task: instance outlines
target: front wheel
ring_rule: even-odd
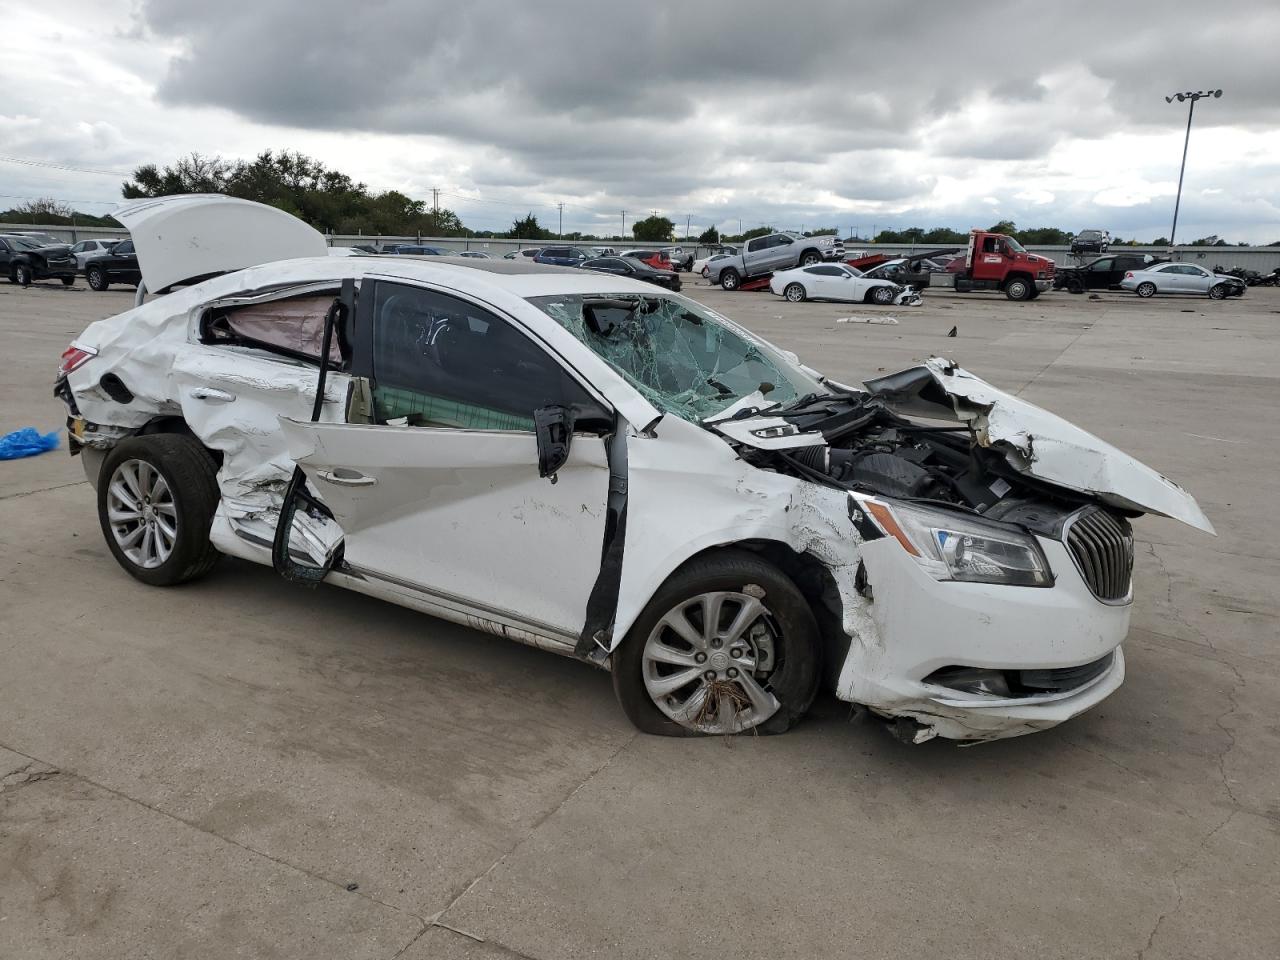
[[[672,736],[725,735],[754,730],[763,733],[783,733],[807,712],[816,694],[821,670],[821,650],[817,626],[808,603],[790,579],[772,565],[746,551],[731,550],[692,561],[670,578],[657,592],[611,658],[614,689],[628,718],[644,733]]]
[[[724,290],[729,291],[736,290],[740,284],[740,277],[736,270],[731,269],[727,269],[720,275],[720,284]]]
[[[220,556],[209,541],[209,530],[219,499],[215,463],[207,450],[191,437],[178,434],[156,434],[127,438],[111,449],[103,463],[97,488],[100,523],[107,545],[121,566],[136,579],[153,586],[171,586],[194,579],[210,571]]]
[[[86,279],[89,286],[94,291],[99,292],[107,290],[109,285],[105,272],[99,267],[90,267],[86,273]]]
[[[881,305],[891,305],[895,297],[895,293],[892,287],[886,286],[878,286],[873,288],[870,295],[872,302]]]
[[[63,276],[61,279],[62,284],[66,287],[71,287],[75,281],[75,277]]]
[[[18,264],[14,270],[14,282],[24,287],[29,286],[32,281],[33,275],[32,271],[29,265],[25,264]]]
[[[1156,287],[1154,283],[1147,281],[1139,284],[1135,291],[1137,295],[1142,298],[1151,298],[1156,292]]]
[[[1024,301],[1030,298],[1032,287],[1028,281],[1020,278],[1016,278],[1011,280],[1006,284],[1005,291],[1007,298],[1014,301]]]
[[[798,283],[792,283],[784,289],[784,296],[786,300],[795,303],[803,302],[806,298],[806,292],[803,286]]]
[[[1219,300],[1224,299],[1228,294],[1227,285],[1221,283],[1215,285],[1209,289],[1208,296],[1212,299]]]
[[[822,262],[822,256],[818,253],[814,251],[808,251],[801,256],[800,266],[811,266]]]

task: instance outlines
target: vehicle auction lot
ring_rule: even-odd
[[[792,734],[684,741],[637,735],[615,702],[607,673],[335,588],[304,589],[235,559],[194,585],[160,590],[133,581],[112,561],[99,530],[93,492],[66,449],[0,465],[0,957],[558,958],[563,957],[1274,957],[1280,954],[1280,651],[1280,514],[1275,501],[1280,460],[1280,289],[1253,289],[1241,300],[1052,293],[1018,304],[997,295],[932,293],[919,308],[786,302],[768,293],[730,293],[699,283],[683,291],[852,384],[938,354],[1089,429],[1189,488],[1218,529],[1217,539],[1162,518],[1140,518],[1127,682],[1097,709],[1046,733],[962,749],[942,740],[910,747],[829,697]],[[24,426],[58,429],[66,414],[50,392],[58,355],[89,321],[132,305],[133,290],[0,285],[0,434]],[[897,325],[834,321],[894,316]]]

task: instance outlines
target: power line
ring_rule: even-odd
[[[69,204],[89,204],[115,206],[122,202],[120,201],[82,200],[76,200],[63,198],[43,196],[5,195],[0,194],[0,199],[17,200],[51,200],[55,202]]]
[[[83,167],[67,164],[0,155],[0,162],[4,162],[28,166],[39,167],[104,176],[119,177],[131,177],[133,172],[110,171]]]

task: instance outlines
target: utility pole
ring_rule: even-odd
[[[564,203],[560,202],[557,204],[559,216],[558,239],[563,240],[563,213]]]
[[[685,242],[688,243],[690,238],[690,233],[691,215],[686,214],[686,237]]]
[[[438,201],[440,188],[432,188],[433,198],[433,230],[434,234],[438,235],[440,231],[439,226],[439,205]]]
[[[627,211],[622,209],[621,213],[622,221],[621,239],[625,241],[625,223]]]
[[[1179,102],[1189,101],[1188,118],[1181,165],[1169,244],[1171,251],[1176,241],[1176,229],[1178,216],[1190,134],[1195,103],[1200,99],[1209,97],[1220,98],[1223,92],[1220,88],[1212,91],[1181,92],[1174,95],[1165,97],[1167,103],[1172,103],[1175,99]]]

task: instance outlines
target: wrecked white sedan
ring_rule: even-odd
[[[890,280],[869,278],[859,270],[844,264],[828,263],[775,272],[770,279],[770,291],[792,302],[803,302],[807,300],[828,300],[844,302],[872,303],[884,305],[917,305],[922,301],[921,294],[912,287],[898,284]]]
[[[509,261],[313,256],[316,239],[284,232],[276,248],[252,256],[309,255],[228,272],[91,325],[65,352],[55,392],[68,404],[71,443],[96,487],[102,532],[127,572],[147,584],[174,585],[208,573],[222,554],[262,563],[300,584],[332,583],[608,668],[624,711],[641,730],[668,735],[784,731],[804,715],[821,685],[887,719],[907,738],[995,739],[1050,727],[1096,704],[1121,685],[1131,600],[1132,517],[1155,512],[1212,531],[1194,500],[1178,486],[1093,436],[938,359],[854,389],[832,382],[728,320],[684,297],[604,274]],[[150,289],[240,265],[248,254],[189,209],[177,198],[141,213],[125,209]],[[197,249],[160,242],[178,235],[204,236]],[[158,209],[172,214],[163,232],[145,229]]]

